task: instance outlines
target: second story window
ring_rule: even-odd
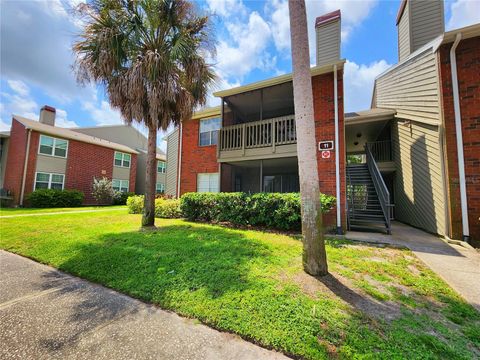
[[[39,154],[66,158],[67,156],[68,141],[63,139],[56,138],[44,135],[40,135],[39,148]]]
[[[166,163],[163,161],[157,161],[157,172],[160,173],[165,173],[166,171]]]
[[[216,145],[218,138],[218,131],[221,127],[221,118],[212,118],[210,119],[204,119],[200,120],[200,124],[199,145],[201,146]]]
[[[124,167],[129,168],[130,166],[131,159],[131,155],[126,153],[116,152],[115,151],[114,160],[114,165],[118,167]]]

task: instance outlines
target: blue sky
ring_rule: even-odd
[[[24,1],[0,0],[1,11],[0,118],[0,130],[8,130],[11,122],[11,113],[37,119],[40,107],[46,104],[57,107],[57,124],[66,127],[104,125],[121,123],[121,116],[110,107],[101,87],[93,85],[82,87],[77,84],[71,69],[73,62],[71,46],[82,25],[70,16],[69,9],[81,0]],[[215,33],[218,42],[215,68],[220,78],[216,90],[244,84],[264,79],[291,71],[288,7],[286,0],[249,1],[241,0],[203,0],[197,5],[214,15]],[[342,14],[342,57],[348,59],[345,68],[345,111],[351,111],[369,108],[374,78],[397,61],[397,48],[395,20],[400,0],[319,0],[307,2],[307,12],[311,58],[314,65],[314,21],[316,17],[340,7]],[[445,4],[445,23],[448,30],[480,22],[480,0],[447,0]],[[217,105],[217,100],[212,95],[209,99],[209,105]]]

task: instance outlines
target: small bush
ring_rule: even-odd
[[[128,198],[135,195],[135,193],[133,192],[126,192],[116,191],[114,192],[113,201],[113,205],[125,205],[127,201]]]
[[[84,199],[84,195],[81,191],[75,190],[65,190],[43,189],[38,189],[29,194],[26,199],[30,207],[43,208],[68,207],[77,207],[82,205]]]
[[[176,199],[155,199],[155,216],[159,218],[179,218],[183,216],[180,209],[180,200]]]
[[[242,193],[186,193],[181,198],[181,209],[183,216],[192,221],[207,221],[222,222],[226,221],[239,225],[247,225],[264,226],[284,230],[299,230],[301,227],[301,214],[300,195],[297,193],[260,193],[249,195]],[[321,194],[322,212],[325,213],[330,211],[335,202],[335,198],[329,195]]]
[[[144,196],[142,195],[129,196],[126,202],[128,208],[128,212],[131,214],[141,214],[143,210],[144,200]]]
[[[104,177],[100,179],[94,178],[93,180],[92,191],[92,195],[96,201],[100,205],[112,205],[115,193],[112,186],[112,182],[108,178]]]

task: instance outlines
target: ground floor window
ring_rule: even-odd
[[[159,194],[163,194],[165,191],[165,184],[161,183],[156,183],[156,193]]]
[[[197,175],[197,192],[218,192],[220,191],[219,184],[219,173],[202,173]]]
[[[64,174],[47,173],[41,172],[37,172],[35,179],[35,190],[40,189],[52,189],[63,190],[64,186]]]
[[[112,186],[114,191],[128,192],[129,190],[129,180],[125,180],[113,179],[112,182]]]
[[[299,192],[299,180],[298,175],[294,174],[284,174],[280,175],[267,175],[263,177],[263,192],[276,192],[280,193]]]

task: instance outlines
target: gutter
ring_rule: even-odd
[[[31,135],[32,129],[28,129],[27,141],[26,148],[26,153],[25,157],[24,166],[22,177],[21,191],[20,195],[19,204],[21,206],[23,206],[24,197],[25,189],[26,177],[28,162],[29,156],[29,152],[31,139]]]
[[[337,72],[337,65],[334,65],[334,94],[335,128],[335,160],[336,182],[336,206],[337,228],[337,234],[342,234],[341,217],[340,180],[340,167],[339,130],[338,107],[338,95]]]
[[[457,151],[459,176],[460,190],[460,196],[462,219],[462,232],[464,242],[469,240],[468,204],[467,202],[465,169],[463,145],[463,138],[461,120],[461,114],[459,94],[456,57],[456,49],[462,37],[462,33],[458,33],[450,50],[450,58],[452,82],[453,92],[454,108]]]
[[[183,128],[182,123],[180,123],[179,128],[179,146],[178,165],[177,173],[178,177],[177,182],[176,197],[179,198],[180,196],[180,182],[181,176],[182,156],[182,132]]]

